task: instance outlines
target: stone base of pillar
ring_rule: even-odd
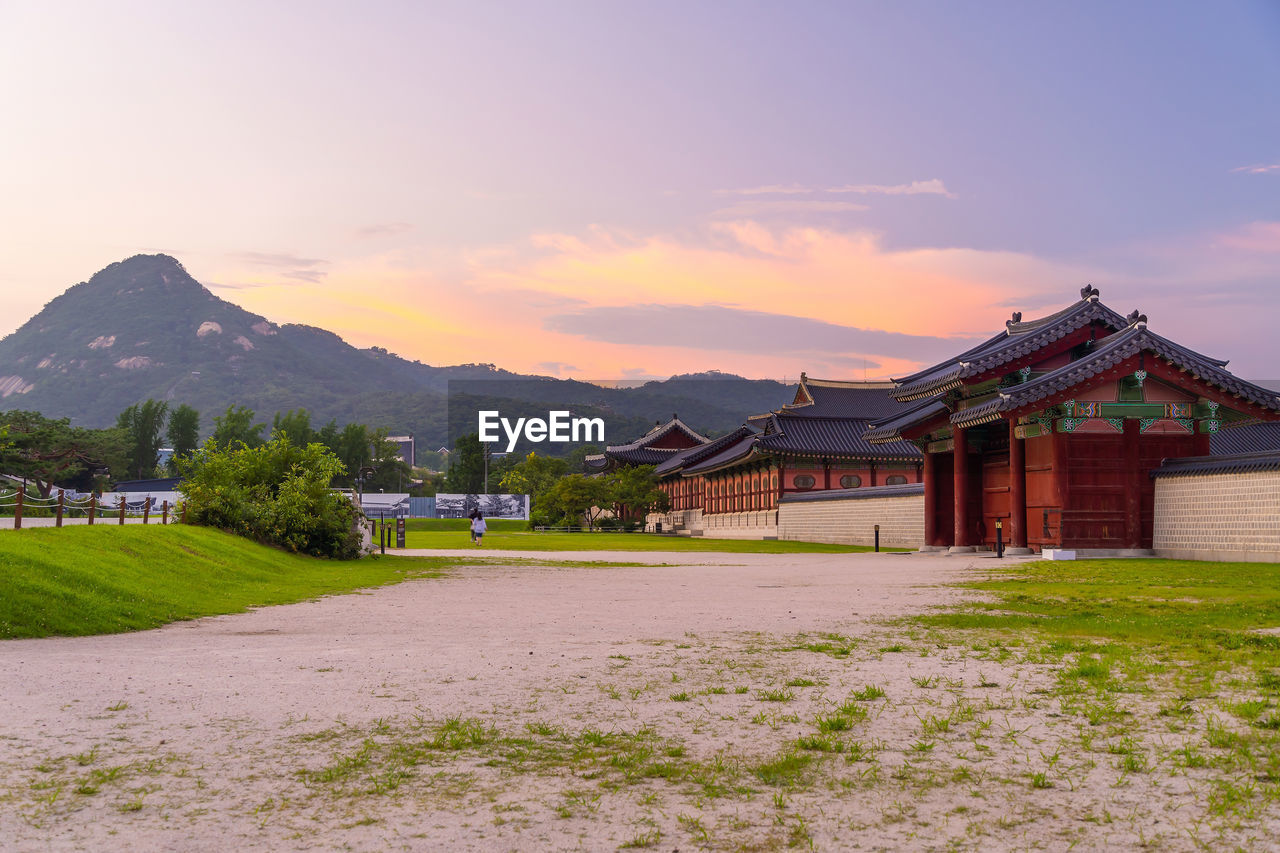
[[[1006,547],[1004,550],[1005,555],[1012,556],[1021,556],[1030,555],[1034,553],[1032,549],[1024,547]]]
[[[958,554],[973,553],[977,550],[975,546],[968,545],[970,546],[951,546],[946,550],[950,554]]]
[[[928,553],[944,552],[947,551],[949,546],[941,545],[922,545],[918,550],[919,552]]]

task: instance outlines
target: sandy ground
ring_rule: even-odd
[[[886,554],[782,555],[571,552],[517,555],[544,561],[635,561],[649,565],[618,568],[518,564],[457,567],[450,576],[125,635],[0,643],[0,847],[22,850],[475,849],[837,849],[1102,848],[1152,842],[1163,848],[1191,848],[1197,833],[1192,780],[1159,773],[1123,785],[1106,759],[1086,760],[1072,744],[1078,725],[1035,700],[1053,680],[1051,666],[1001,661],[980,649],[949,649],[909,627],[882,622],[954,600],[963,593],[945,586],[993,563],[972,558]],[[842,713],[829,740],[837,747],[794,746]],[[800,754],[799,771],[773,779],[766,764]],[[1043,768],[1055,782],[1040,791],[1027,784],[1030,771]],[[884,689],[885,698],[851,699],[868,684]],[[1258,841],[1247,829],[1235,842]]]

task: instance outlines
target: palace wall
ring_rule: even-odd
[[[1280,470],[1195,474],[1160,477],[1155,480],[1153,546],[1159,556],[1183,559],[1280,562]]]
[[[922,484],[903,485],[849,490],[837,490],[823,494],[789,495],[784,498],[778,510],[778,539],[845,544],[874,545],[875,525],[880,524],[881,546],[920,548],[924,539],[924,494]]]

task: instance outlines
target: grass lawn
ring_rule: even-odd
[[[171,621],[243,611],[255,606],[287,603],[440,573],[445,561],[433,558],[333,561],[293,555],[215,530],[173,524],[167,527],[103,526],[0,531],[0,639],[62,635],[87,635],[153,628]]]
[[[491,528],[482,541],[485,549],[533,551],[662,551],[685,552],[780,553],[839,553],[872,551],[871,547],[787,541],[735,540],[634,533],[540,533],[525,530],[506,530]],[[409,529],[406,533],[407,548],[428,549],[451,549],[472,547],[466,529],[424,531]]]
[[[1220,677],[1257,691],[1261,709],[1274,709],[1267,722],[1280,730],[1280,637],[1263,629],[1280,629],[1280,564],[1125,559],[1026,563],[965,586],[993,594],[989,601],[970,604],[958,610],[920,617],[928,626],[993,632],[1011,644],[1031,644],[1043,659],[1063,661],[1062,688],[1066,693],[1148,690],[1154,681],[1172,676],[1183,698],[1220,690]]]

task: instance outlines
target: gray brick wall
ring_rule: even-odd
[[[1162,477],[1155,480],[1154,527],[1153,546],[1161,556],[1194,559],[1280,561],[1280,470],[1234,474],[1216,474]]]
[[[924,498],[920,495],[868,499],[818,500],[782,504],[778,511],[779,517],[779,539],[846,544],[872,545],[874,541],[874,525],[879,524],[881,528],[881,545],[889,546],[919,548],[924,541]]]

